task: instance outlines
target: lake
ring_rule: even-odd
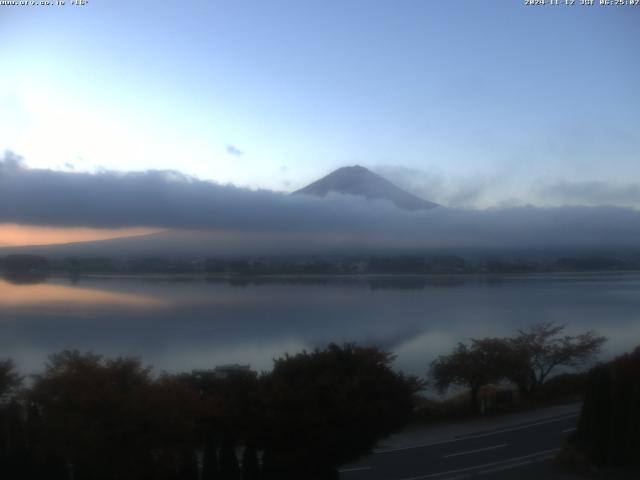
[[[565,323],[570,333],[593,329],[609,338],[601,359],[626,351],[640,344],[640,274],[597,274],[554,274],[515,276],[410,276],[239,278],[230,279],[125,277],[53,277],[37,284],[16,284],[0,279],[0,358],[12,357],[22,373],[40,372],[48,355],[68,348],[91,351],[109,356],[136,355],[159,370],[176,372],[231,363],[250,364],[255,370],[269,370],[275,357],[336,342],[352,342],[377,345],[397,354],[396,367],[412,374],[424,375],[432,359],[471,337],[504,336],[542,320]]]

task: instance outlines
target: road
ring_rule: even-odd
[[[449,480],[479,475],[487,479],[501,477],[501,472],[549,460],[557,454],[567,436],[575,429],[578,413],[570,414],[467,435],[444,441],[377,450],[373,454],[357,463],[345,467],[340,470],[340,479],[347,480]]]

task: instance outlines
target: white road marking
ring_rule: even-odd
[[[511,463],[518,465],[525,459],[533,459],[536,457],[545,457],[553,453],[560,451],[560,448],[551,449],[505,460],[488,463],[464,468],[460,469],[452,470],[419,476],[405,478],[399,480],[425,480],[431,478],[472,471],[500,465],[505,465]]]
[[[351,468],[339,469],[340,474],[341,473],[351,472],[360,471],[371,470],[371,467],[369,466],[363,466],[361,467],[353,467]]]
[[[472,439],[481,438],[524,429],[541,425],[558,422],[579,416],[579,412],[561,417],[520,426],[512,427],[485,433],[474,434],[443,441],[420,444],[412,445],[408,446],[374,450],[373,454],[381,454],[420,448],[424,448],[432,446],[450,443]]]
[[[506,447],[508,444],[501,444],[499,445],[491,446],[473,450],[466,451],[454,453],[452,454],[446,455],[442,458],[448,458],[460,456],[470,454],[477,453],[500,448]]]
[[[520,467],[529,465],[535,462],[540,462],[552,459],[556,456],[552,453],[553,454],[544,455],[540,456],[530,459],[495,467],[478,471],[479,475],[485,475],[499,472]]]
[[[574,431],[578,428],[574,427],[572,428],[571,428],[563,430],[562,431],[561,433],[566,433]]]

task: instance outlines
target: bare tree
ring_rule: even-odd
[[[522,394],[529,396],[547,380],[552,372],[559,367],[578,367],[584,365],[593,359],[599,352],[606,339],[590,330],[585,333],[573,336],[563,334],[565,326],[550,322],[544,322],[532,326],[525,330],[519,330],[519,335],[510,340],[512,351],[511,359],[507,365],[507,378],[517,384]]]
[[[531,396],[549,377],[557,367],[579,367],[593,359],[607,339],[591,331],[574,336],[562,335],[565,327],[551,322],[544,322],[519,331],[517,336],[512,338],[494,338],[472,339],[469,345],[459,343],[452,353],[437,358],[431,365],[430,373],[436,387],[443,393],[451,384],[470,388],[472,410],[477,411],[479,390],[485,385],[506,380],[515,383],[523,396]]]

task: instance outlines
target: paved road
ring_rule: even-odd
[[[370,456],[355,464],[344,467],[341,471],[341,480],[447,480],[477,475],[481,475],[485,478],[497,477],[504,471],[549,460],[556,455],[565,439],[575,429],[578,413],[571,414],[508,427],[497,430],[480,432],[445,441],[425,444],[420,444],[377,450]]]

